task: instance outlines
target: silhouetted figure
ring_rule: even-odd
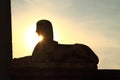
[[[83,44],[74,44],[72,45],[58,44],[58,42],[53,40],[53,31],[51,22],[47,20],[41,20],[37,22],[37,27],[36,31],[38,34],[43,36],[43,38],[42,42],[38,42],[38,43],[34,49],[32,55],[33,56],[27,56],[19,58],[16,58],[12,60],[11,68],[9,70],[11,77],[14,80],[18,80],[16,79],[23,80],[36,80],[51,79],[56,80],[60,78],[60,79],[64,79],[65,76],[65,79],[79,80],[88,80],[92,78],[97,78],[96,74],[98,70],[97,71],[98,58],[92,50],[87,46]]]
[[[54,41],[53,38],[53,31],[51,22],[47,20],[41,20],[37,22],[37,26],[36,31],[38,34],[38,35],[42,35],[43,37],[43,38],[42,42],[39,42],[34,49],[33,53],[32,54],[32,61],[35,63],[73,63],[74,66],[74,63],[78,63],[82,65],[80,66],[87,66],[89,68],[90,65],[93,65],[94,68],[96,66],[97,69],[98,59],[98,58],[92,50],[87,46],[83,44],[66,45],[62,44],[58,44],[58,42]]]

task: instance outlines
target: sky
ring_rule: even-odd
[[[11,0],[11,4],[12,22],[12,33],[13,53],[13,58],[17,58],[32,55],[32,52],[39,39],[36,33],[35,32],[36,22],[39,20],[43,19],[47,19],[52,22],[54,33],[54,40],[58,41],[61,44],[73,44],[77,43],[84,44],[90,47],[95,53],[99,58],[99,62],[98,67],[100,69],[120,69],[120,59],[119,61],[120,55],[120,21],[120,0]]]

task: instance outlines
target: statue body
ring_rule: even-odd
[[[42,42],[44,43],[40,42],[38,43],[34,49],[32,56],[33,62],[38,62],[39,64],[39,62],[54,63],[64,63],[62,62],[67,63],[71,63],[75,62],[74,63],[78,62],[84,64],[90,63],[95,64],[99,63],[98,62],[98,58],[92,50],[87,46],[83,44],[79,44],[69,45],[59,44],[55,41],[46,43]]]

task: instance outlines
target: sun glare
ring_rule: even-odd
[[[27,48],[28,46],[28,49],[33,49],[38,42],[43,40],[43,37],[42,36],[38,36],[36,32],[34,31],[36,31],[35,28],[37,28],[33,25],[34,26],[29,26],[31,27],[27,28],[26,33],[24,37],[26,38],[24,38],[25,42]]]
[[[37,43],[43,40],[44,37],[42,35],[38,35],[36,32],[36,25],[34,24],[32,24],[26,28],[24,32],[24,34],[25,34],[23,39],[25,48],[30,51],[33,50]],[[54,40],[58,41],[58,36],[57,32],[54,32]]]

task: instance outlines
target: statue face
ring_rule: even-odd
[[[45,37],[49,37],[47,36],[50,34],[49,29],[45,26],[47,25],[43,25],[42,28],[40,24],[40,27],[38,24],[38,27],[36,31],[38,35],[41,35]]]
[[[43,30],[39,29],[40,25],[39,27],[38,25],[36,31],[38,35],[42,35],[43,34]]]
[[[37,26],[36,31],[38,35],[41,35],[45,38],[43,39],[50,40],[51,39],[52,41],[53,37],[52,25],[49,21],[45,20],[40,20],[37,24]]]

